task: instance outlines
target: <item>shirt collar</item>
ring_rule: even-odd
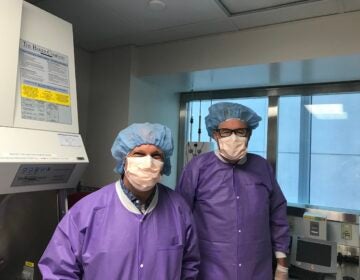
[[[134,205],[143,213],[147,210],[155,194],[156,190],[157,189],[153,189],[153,191],[145,202],[146,203],[142,203],[133,193],[132,191],[125,187],[125,186],[122,180],[120,181],[120,185],[122,189],[125,194]]]
[[[126,209],[133,213],[138,214],[144,214],[144,215],[151,212],[156,206],[158,201],[158,186],[155,187],[155,190],[148,199],[145,204],[146,205],[141,205],[140,201],[136,203],[136,200],[138,200],[132,192],[127,189],[124,185],[122,180],[118,180],[115,184],[117,194],[120,200],[120,201]],[[137,207],[139,206],[140,208]]]

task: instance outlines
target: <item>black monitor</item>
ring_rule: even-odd
[[[297,267],[307,270],[320,273],[327,273],[329,274],[336,273],[337,269],[337,246],[336,242],[332,242],[323,240],[313,239],[307,238],[297,237],[292,240],[291,259],[291,264]]]

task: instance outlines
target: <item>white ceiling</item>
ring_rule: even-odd
[[[155,11],[148,8],[148,0],[26,0],[29,2],[72,23],[73,24],[75,41],[77,45],[87,50],[92,51],[118,46],[131,45],[141,46],[151,44],[191,38],[213,34],[236,31],[245,29],[315,17],[323,16],[360,10],[360,0],[309,0],[305,1],[295,0],[162,0],[167,5],[163,11]]]

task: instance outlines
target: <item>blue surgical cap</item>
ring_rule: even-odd
[[[243,105],[235,103],[227,102],[221,102],[213,105],[209,107],[209,114],[205,117],[206,128],[209,136],[213,138],[213,131],[218,128],[219,124],[229,119],[238,119],[246,123],[249,128],[254,129],[258,126],[259,121],[261,121],[261,117],[256,114],[253,110]]]
[[[168,175],[171,173],[171,167],[170,158],[173,152],[173,141],[170,129],[163,125],[154,123],[135,123],[120,131],[115,140],[111,149],[112,155],[116,159],[117,163],[114,171],[122,175],[124,171],[124,166],[125,160],[127,156],[135,147],[146,144],[151,144],[156,146],[161,149],[164,155],[164,161],[163,174]]]

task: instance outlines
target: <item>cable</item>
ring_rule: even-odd
[[[199,100],[199,107],[200,105],[199,112],[199,120],[198,135],[198,142],[200,142],[201,138],[201,100]]]
[[[193,115],[193,102],[190,102],[190,143],[192,140],[192,132],[194,120]]]
[[[211,144],[212,140],[212,137],[210,135],[209,137],[209,141]],[[210,99],[210,108],[212,105],[212,99]]]

